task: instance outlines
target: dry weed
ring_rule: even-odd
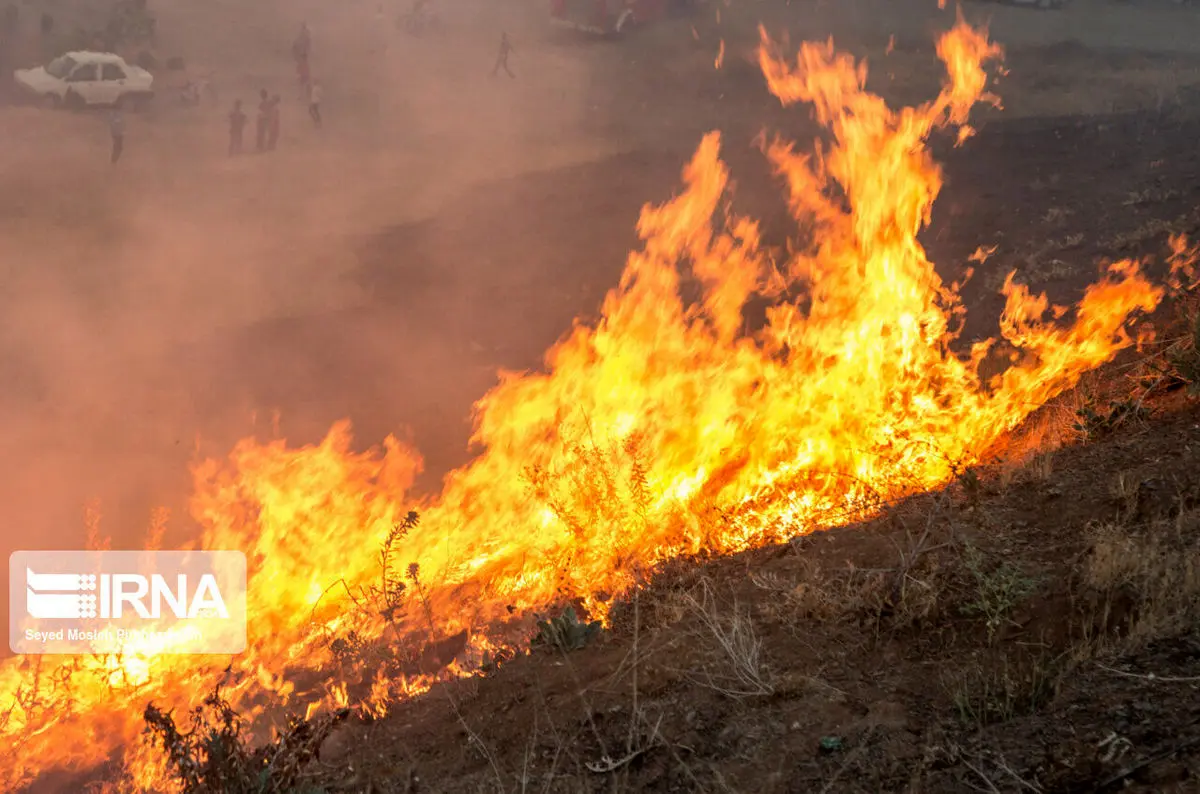
[[[1137,529],[1113,522],[1094,525],[1088,532],[1088,551],[1082,569],[1083,583],[1109,600],[1119,595],[1133,598],[1134,609],[1122,649],[1128,651],[1156,639],[1172,636],[1191,627],[1200,599],[1200,510],[1183,511],[1173,520],[1158,521]]]
[[[771,574],[751,573],[751,580],[756,586],[780,596],[773,606],[777,617],[788,623],[812,621],[830,622],[856,616],[877,605],[886,589],[885,578],[887,572],[850,567],[832,572],[824,570],[819,563],[802,558],[799,564],[802,573],[795,581]]]
[[[1119,506],[1122,520],[1133,515],[1137,507],[1141,479],[1132,473],[1124,471],[1118,473],[1111,481],[1109,489],[1110,496]]]
[[[1014,652],[1002,652],[996,659],[979,662],[943,677],[943,681],[960,719],[966,724],[978,727],[1003,722],[1038,711],[1047,705],[1058,692],[1064,670],[1060,659],[1049,655]]]
[[[1053,473],[1053,462],[1054,454],[1053,450],[1032,454],[1025,459],[1012,461],[1002,466],[999,476],[999,484],[1001,491],[1006,490],[1016,484],[1037,483],[1043,483],[1048,481]]]
[[[701,666],[700,674],[684,673],[693,682],[734,698],[770,695],[775,690],[762,655],[762,641],[758,636],[752,619],[734,603],[723,612],[707,580],[701,582],[697,593],[683,593],[682,598],[698,627],[693,633],[693,637],[712,652],[713,662]]]
[[[1022,602],[1036,591],[1036,582],[1019,567],[1011,562],[986,553],[970,543],[964,544],[963,562],[971,582],[971,593],[963,608],[964,614],[981,616],[985,621],[989,642],[996,641],[1001,629],[1010,622],[1010,615]]]
[[[931,546],[929,533],[924,533],[917,537],[909,536],[906,548],[898,549],[896,566],[885,568],[863,568],[852,565],[830,570],[811,560],[800,558],[800,577],[793,579],[769,573],[751,573],[750,578],[754,585],[773,594],[765,606],[771,617],[794,630],[807,623],[817,622],[825,625],[842,621],[874,630],[874,636],[864,635],[864,641],[878,638],[884,630],[899,631],[920,625],[935,618],[947,602],[956,569],[953,565],[948,566],[934,553],[946,545]]]

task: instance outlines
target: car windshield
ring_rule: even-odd
[[[68,56],[62,56],[48,63],[46,69],[47,73],[52,76],[59,79],[65,79],[72,71],[76,65],[76,62]]]

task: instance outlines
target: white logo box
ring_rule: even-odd
[[[11,651],[20,654],[236,654],[245,651],[247,639],[246,600],[247,572],[245,555],[239,551],[16,551],[10,556],[9,575],[10,604],[9,633]]]

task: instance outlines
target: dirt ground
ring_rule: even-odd
[[[898,103],[927,99],[941,74],[929,42],[953,17],[929,2],[729,3],[608,43],[548,31],[540,3],[444,1],[444,30],[415,40],[388,23],[400,8],[369,3],[150,2],[159,19],[158,56],[183,55],[191,72],[211,75],[220,98],[197,108],[178,108],[169,94],[130,120],[126,157],[112,168],[102,117],[29,108],[8,91],[0,119],[0,262],[7,287],[0,299],[0,497],[5,555],[37,536],[45,547],[78,545],[84,505],[96,499],[118,547],[140,536],[154,505],[174,510],[168,541],[188,536],[189,459],[224,454],[241,435],[281,433],[297,444],[317,440],[337,418],[351,417],[365,446],[395,431],[426,454],[425,488],[468,458],[469,406],[494,383],[497,368],[532,368],[575,318],[592,316],[622,269],[639,208],[676,190],[679,170],[705,130],[720,128],[738,186],[734,206],[763,219],[769,236],[787,235],[779,194],[751,142],[765,126],[804,141],[813,131],[803,109],[780,110],[749,59],[759,22],[798,39],[827,37],[871,61],[871,85]],[[1136,617],[1150,584],[1078,579],[1098,522],[1118,525],[1104,543],[1166,543],[1154,518],[1131,519],[1110,497],[1114,477],[1165,482],[1194,466],[1197,414],[1176,396],[1160,418],[1096,445],[1056,454],[1048,470],[991,476],[993,493],[932,496],[874,525],[665,575],[641,596],[638,630],[625,620],[596,649],[520,659],[488,678],[433,693],[380,724],[347,727],[324,757],[344,791],[538,789],[548,790],[919,791],[1001,790],[1090,791],[1134,764],[1188,740],[1200,710],[1191,681],[1195,639],[1170,631],[1085,643],[1078,625],[1121,597]],[[1098,258],[1163,253],[1166,230],[1196,230],[1200,13],[1177,5],[1077,1],[1064,11],[1040,12],[987,3],[965,6],[1008,50],[1000,111],[980,114],[978,135],[961,148],[938,142],[948,181],[924,241],[946,277],[955,278],[977,246],[998,246],[964,291],[973,335],[991,335],[999,309],[998,280],[1014,264],[1028,283],[1066,301],[1094,276]],[[771,693],[729,696],[678,672],[721,663],[686,645],[705,625],[704,588],[737,595],[759,637]],[[933,515],[928,543],[954,549],[921,556],[917,588],[938,579],[938,612],[910,622],[886,601],[865,605],[836,595],[909,565],[894,552]],[[224,114],[233,97],[248,101],[263,86],[289,98],[278,153],[226,158]],[[970,609],[1001,559],[1037,584],[1032,615],[1006,616],[997,638]],[[287,49],[302,19],[314,28],[314,73],[325,85],[327,125],[312,130],[295,95]],[[1132,774],[1147,791],[1187,790],[1187,763],[1162,760]],[[489,75],[500,29],[513,36],[515,80]],[[607,755],[614,770],[588,770]]]

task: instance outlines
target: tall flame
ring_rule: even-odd
[[[352,453],[348,425],[336,425],[322,444],[299,449],[244,440],[226,461],[199,466],[192,512],[202,528],[201,547],[245,549],[250,561],[250,651],[235,660],[226,695],[253,717],[275,702],[304,710],[352,701],[344,683],[298,684],[297,670],[320,670],[329,660],[328,637],[353,627],[361,636],[447,636],[466,629],[476,650],[504,642],[504,621],[573,598],[602,616],[607,598],[629,586],[637,569],[698,549],[725,553],[862,517],[891,499],[944,483],[1037,408],[1132,342],[1124,329],[1131,312],[1153,310],[1162,295],[1131,262],[1118,263],[1086,293],[1068,326],[1054,323],[1065,311],[1008,278],[1001,334],[1024,358],[985,384],[978,373],[990,340],[961,358],[950,349],[962,309],[954,286],[943,284],[916,239],[942,184],[925,142],[934,129],[951,128],[964,140],[968,110],[986,95],[985,65],[1002,51],[961,20],[937,44],[949,78],[939,96],[924,106],[895,110],[865,89],[866,67],[827,44],[806,43],[789,63],[763,34],[759,61],[771,91],[782,103],[808,102],[829,134],[828,144],[807,155],[778,139],[764,151],[787,188],[792,215],[811,232],[811,243],[779,260],[761,245],[757,224],[740,216],[715,224],[730,182],[716,133],[705,136],[683,174],[685,190],[665,205],[644,209],[638,227],[645,246],[630,256],[619,285],[608,294],[598,326],[579,325],[547,354],[545,374],[502,373],[501,383],[476,404],[474,441],[483,451],[472,463],[448,476],[439,497],[421,502],[409,494],[421,458],[390,438],[379,451]],[[15,705],[0,704],[0,741],[10,748],[0,772],[6,790],[51,767],[87,768],[116,754],[137,784],[163,786],[162,762],[139,742],[141,709],[149,699],[177,706],[211,683],[227,660],[130,656],[51,661],[22,660],[0,670],[0,690]],[[422,515],[394,549],[421,603],[394,622],[375,612],[357,613],[348,597],[379,580],[378,546],[412,508]],[[377,675],[365,681],[370,713],[428,687],[430,678],[386,679]],[[764,295],[774,300],[761,329],[746,332],[746,304]],[[685,280],[699,285],[699,301],[684,301]]]

